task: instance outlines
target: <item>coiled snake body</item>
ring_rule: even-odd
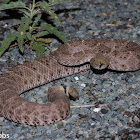
[[[50,124],[62,120],[66,117],[69,112],[70,108],[70,104],[69,99],[65,94],[63,89],[61,86],[49,88],[48,93],[48,97],[51,103],[45,104],[39,104],[30,102],[23,99],[19,96],[22,92],[51,81],[77,73],[84,70],[89,69],[91,64],[93,68],[100,69],[108,68],[113,70],[124,71],[134,71],[140,69],[140,46],[133,42],[127,40],[113,39],[104,39],[100,40],[77,40],[69,42],[63,45],[55,52],[46,57],[29,62],[24,63],[23,65],[19,65],[13,68],[6,73],[0,75],[0,114],[6,118],[15,122],[31,125],[41,125]]]

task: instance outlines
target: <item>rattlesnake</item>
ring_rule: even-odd
[[[113,39],[103,39],[99,40],[79,40],[71,41],[59,47],[57,51],[43,58],[39,59],[29,62],[24,63],[23,65],[19,65],[11,69],[6,73],[0,75],[0,114],[6,118],[15,122],[31,125],[41,125],[50,124],[62,120],[66,117],[69,112],[70,108],[70,103],[68,97],[64,94],[64,89],[60,86],[49,88],[48,93],[48,98],[53,102],[46,104],[40,104],[29,102],[21,98],[20,98],[19,94],[34,87],[39,86],[45,83],[64,77],[71,75],[90,68],[89,61],[93,67],[93,68],[100,69],[108,68],[113,70],[124,71],[134,71],[140,69],[140,46],[133,42],[127,40]]]

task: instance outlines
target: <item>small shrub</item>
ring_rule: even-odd
[[[48,24],[40,25],[39,22],[41,18],[42,14],[42,12],[46,12],[54,19],[57,24],[61,25],[61,23],[59,19],[55,13],[51,8],[52,5],[57,4],[64,1],[65,0],[48,0],[48,2],[44,1],[40,2],[35,2],[35,0],[32,1],[32,3],[30,3],[28,7],[21,1],[9,2],[12,0],[2,0],[6,3],[0,6],[0,10],[13,9],[19,10],[19,11],[23,13],[23,15],[21,18],[21,20],[13,20],[18,26],[17,30],[14,32],[8,35],[2,42],[2,44],[0,48],[0,58],[4,52],[8,49],[13,41],[16,41],[19,47],[19,49],[23,54],[25,44],[30,44],[30,46],[36,53],[37,57],[41,57],[45,55],[44,54],[45,49],[43,45],[45,44],[43,43],[48,43],[52,42],[39,37],[42,37],[49,34],[53,34],[56,36],[65,43],[69,41],[67,40],[62,32],[58,31],[58,29],[50,24]]]

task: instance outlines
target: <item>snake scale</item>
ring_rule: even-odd
[[[19,65],[12,68],[6,73],[0,75],[0,114],[6,118],[15,122],[31,125],[44,125],[54,123],[64,119],[68,114],[70,109],[70,105],[69,98],[65,95],[64,90],[61,86],[53,87],[49,88],[48,93],[48,97],[51,102],[46,104],[39,104],[27,101],[18,96],[23,92],[33,88],[57,79],[65,77],[82,71],[90,68],[90,64],[94,69],[102,69],[106,68],[118,71],[135,71],[140,69],[140,46],[133,42],[128,40],[112,39],[101,39],[99,40],[79,40],[71,41],[65,44],[60,47],[54,52],[47,56],[46,57],[29,62],[25,62],[23,65]]]

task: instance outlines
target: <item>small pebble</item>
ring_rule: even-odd
[[[93,109],[93,111],[98,113],[101,109],[102,108],[97,108]]]
[[[77,82],[79,79],[78,77],[74,77]]]

